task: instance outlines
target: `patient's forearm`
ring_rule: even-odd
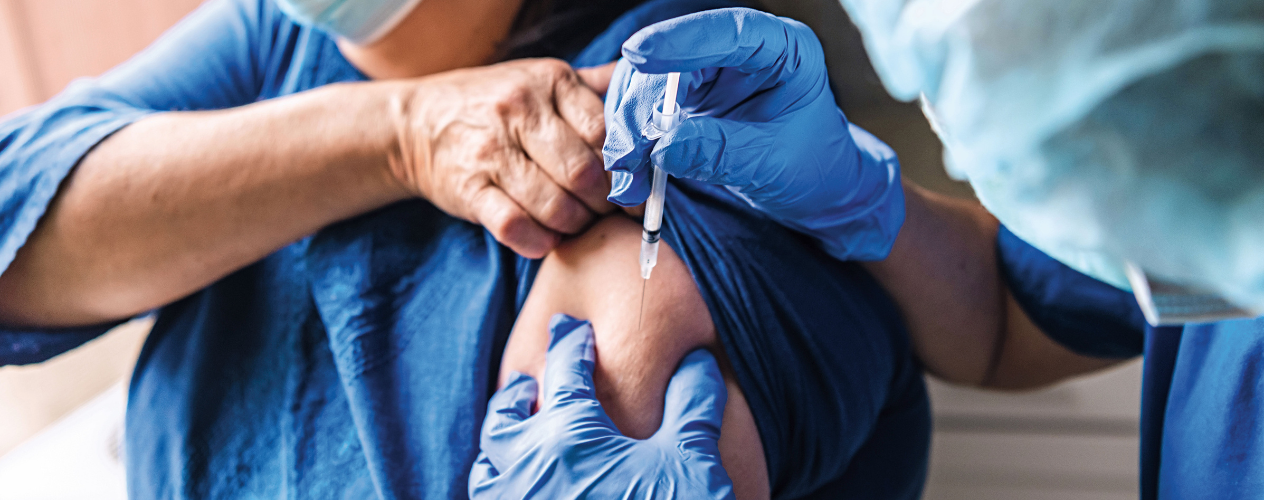
[[[182,297],[323,226],[406,197],[406,192],[391,176],[385,162],[396,133],[384,119],[389,101],[383,93],[350,90],[342,86],[332,86],[303,94],[222,111],[159,114],[138,121],[105,140],[80,162],[9,269],[0,278],[0,323],[29,326],[63,326],[103,322],[135,314]]]
[[[864,264],[894,298],[901,309],[917,354],[929,372],[953,383],[1012,389],[1037,387],[1120,362],[1077,355],[1051,340],[1027,317],[1008,290],[997,264],[996,241],[1000,223],[977,202],[950,199],[905,182],[907,215],[905,223],[888,259]]]

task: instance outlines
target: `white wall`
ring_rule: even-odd
[[[936,419],[930,478],[925,498],[929,500],[1007,500],[1011,499],[1054,500],[1114,500],[1135,499],[1138,495],[1139,425],[1141,362],[1137,360],[1118,368],[1033,393],[1011,394],[969,390],[938,383],[930,384]]]

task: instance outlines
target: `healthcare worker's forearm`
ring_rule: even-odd
[[[103,141],[81,160],[16,258],[0,278],[0,320],[1,324],[46,327],[90,324],[119,319],[155,308],[191,293],[328,224],[407,197],[409,193],[391,174],[387,162],[396,143],[396,132],[387,119],[392,86],[365,83],[358,89],[336,85],[294,96],[221,111],[163,113],[140,120]]]
[[[908,181],[904,183],[906,210],[905,221],[888,258],[863,264],[888,291],[900,307],[917,353],[929,372],[946,380],[977,385],[985,380],[993,355],[990,348],[995,344],[1004,321],[1004,290],[995,262],[994,242],[999,225],[979,204],[952,199],[930,192]]]
[[[1010,294],[999,270],[995,246],[1000,223],[976,202],[957,200],[928,191],[905,181],[906,220],[887,260],[863,263],[895,299],[902,312],[916,353],[929,373],[953,383],[997,388],[1018,389],[1038,387],[1120,362],[1077,355],[1049,338],[1030,320]]]

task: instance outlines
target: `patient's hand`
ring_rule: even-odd
[[[605,138],[602,102],[591,85],[601,86],[599,69],[589,70],[583,78],[566,63],[556,59],[530,59],[444,72],[418,79],[389,83],[400,90],[392,101],[391,118],[397,134],[397,148],[390,158],[390,174],[409,195],[425,198],[446,213],[484,226],[495,238],[523,256],[541,258],[560,241],[561,236],[581,232],[598,214],[611,212],[614,206],[605,199],[610,189],[599,152]]]
[[[638,263],[641,229],[637,223],[623,216],[607,216],[579,237],[564,242],[545,259],[507,345],[500,370],[502,387],[514,370],[540,379],[544,376],[549,342],[549,321],[556,312],[591,320],[595,353],[594,381],[597,397],[604,410],[623,435],[638,439],[648,438],[658,430],[664,414],[664,400],[669,381],[686,355],[699,348],[708,348],[718,359],[728,392],[719,444],[723,465],[733,479],[737,499],[769,498],[769,485],[763,447],[749,407],[727,363],[707,307],[687,267],[666,241],[660,247],[658,264],[649,282],[641,280]],[[643,324],[637,327],[644,285]]]
[[[530,415],[538,393],[535,378],[518,373],[491,400],[481,436],[481,453],[471,473],[469,490],[470,498],[568,498],[572,497],[670,499],[733,499],[732,482],[720,463],[718,441],[727,392],[715,358],[702,348],[687,355],[668,386],[663,424],[655,434],[642,441],[623,436],[597,402],[593,379],[594,356],[592,327],[587,323],[558,313],[550,324],[551,341],[544,383],[545,398],[538,414]]]

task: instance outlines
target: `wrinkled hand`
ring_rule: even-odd
[[[596,400],[592,376],[595,360],[592,328],[587,322],[559,314],[550,322],[551,341],[546,363],[544,401],[538,414],[530,415],[538,392],[535,379],[515,372],[506,386],[492,397],[482,431],[481,452],[470,475],[469,492],[471,499],[506,499],[529,498],[554,499],[589,498],[687,499],[733,499],[731,480],[720,464],[718,441],[727,392],[715,359],[704,349],[687,355],[667,388],[664,417],[659,431],[645,441],[623,437]]]
[[[888,254],[905,216],[898,164],[893,151],[875,137],[847,122],[830,91],[822,48],[811,30],[799,22],[748,9],[734,8],[702,12],[654,24],[638,32],[623,45],[623,56],[612,77],[605,103],[608,135],[603,152],[606,168],[614,173],[610,200],[625,206],[643,203],[650,190],[651,163],[676,176],[729,186],[754,206],[785,225],[819,239],[825,249],[839,259],[880,260]],[[686,95],[682,107],[689,118],[657,140],[646,139],[643,131],[663,97],[667,72],[681,72],[681,85]]]
[[[499,241],[526,257],[541,257],[557,244],[561,235],[578,233],[597,215],[615,208],[604,199],[609,186],[597,152],[605,137],[601,98],[564,62],[551,59],[533,59],[442,73],[414,81],[393,103],[392,117],[397,132],[398,154],[390,159],[391,174],[413,195],[423,197],[451,215],[485,226]]]

